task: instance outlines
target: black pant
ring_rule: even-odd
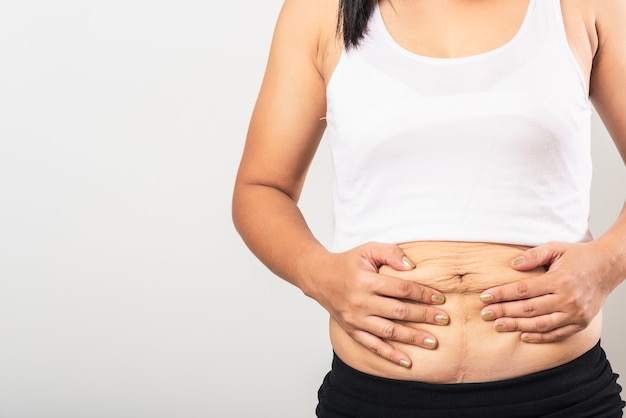
[[[353,369],[344,363],[335,355],[331,370],[326,376],[318,394],[319,402],[316,413],[319,418],[453,418],[457,417],[498,418],[534,417],[557,418],[613,418],[622,417],[622,410],[625,404],[620,397],[621,388],[617,383],[617,375],[612,372],[604,351],[599,344],[580,357],[562,366],[520,377],[501,381],[481,383],[435,384],[387,379],[369,375]]]

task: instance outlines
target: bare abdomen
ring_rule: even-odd
[[[446,326],[412,323],[406,325],[429,331],[438,338],[439,345],[435,351],[405,344],[389,342],[411,357],[413,366],[409,369],[398,366],[379,357],[353,340],[332,319],[330,330],[333,347],[338,356],[351,367],[369,374],[395,379],[421,381],[435,383],[483,382],[507,379],[558,366],[574,359],[593,347],[600,337],[601,315],[597,316],[587,329],[561,342],[542,344],[529,344],[521,341],[519,332],[495,332],[494,323],[482,320],[480,314],[484,305],[479,299],[480,294],[490,287],[542,274],[543,269],[527,272],[518,272],[510,267],[510,261],[523,251],[524,247],[495,244],[435,242],[418,242],[401,245],[405,252],[418,266],[410,272],[399,272],[384,266],[380,270],[381,274],[396,276],[438,289],[446,295],[446,302],[442,307],[450,317],[450,324]]]

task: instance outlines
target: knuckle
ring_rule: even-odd
[[[425,307],[417,305],[409,305],[409,314],[407,320],[411,321],[415,323],[437,323],[436,319],[439,314],[437,311],[433,311]]]
[[[360,312],[366,311],[368,307],[367,299],[363,298],[354,298],[352,302],[352,307],[353,305],[354,309]]]
[[[565,275],[560,276],[558,280],[557,281],[557,287],[561,289],[567,289],[567,291],[574,293],[576,293],[576,285],[575,280],[571,280],[573,279],[569,275],[563,274]]]
[[[536,311],[536,309],[533,303],[529,302],[525,302],[522,306],[522,312],[527,316],[532,316]]]
[[[382,344],[381,344],[376,353],[379,356],[389,361],[394,361],[394,351],[386,346]]]
[[[590,324],[593,318],[591,315],[584,313],[586,312],[581,312],[577,321],[575,321],[578,325],[584,329],[585,328]]]
[[[553,256],[554,255],[563,251],[564,247],[563,248],[563,243],[556,241],[549,241],[546,245],[546,247],[550,252]]]
[[[554,342],[556,342],[564,340],[566,337],[566,335],[564,331],[562,330],[557,330],[552,334],[551,335],[551,340]]]
[[[373,282],[371,278],[367,275],[363,274],[359,274],[355,279],[355,281],[354,286],[359,289],[361,289],[370,290],[373,284]]]
[[[569,309],[568,310],[578,311],[580,306],[581,310],[584,304],[581,299],[575,295],[569,295],[563,302],[564,306],[568,307]]]
[[[410,312],[408,307],[407,304],[398,302],[393,308],[394,319],[403,320],[405,320],[409,318],[409,316]]]
[[[430,311],[428,308],[420,307],[416,316],[418,322],[420,322],[424,323],[429,322],[429,318],[434,318],[434,316],[431,316]]]
[[[399,280],[397,286],[397,290],[400,297],[405,298],[409,297],[411,293],[412,289],[412,283],[408,281],[404,280]]]
[[[425,287],[419,286],[416,291],[413,300],[418,302],[425,303],[431,303],[432,301],[431,297],[428,291]]]
[[[405,342],[412,345],[417,345],[421,340],[420,335],[417,331],[413,331],[408,334]]]
[[[524,280],[517,282],[517,294],[522,297],[528,296],[529,292],[529,287],[528,283]]]
[[[355,295],[349,295],[346,300],[347,304],[346,305],[354,310],[360,311],[364,309],[365,309],[366,305],[365,300],[366,299],[358,297]]]
[[[544,332],[550,329],[550,323],[547,319],[543,318],[538,318],[536,322],[536,330],[540,332]]]
[[[380,353],[382,348],[381,343],[375,342],[376,343],[371,343],[368,347],[369,350],[375,354],[379,354]]]
[[[343,321],[342,321],[345,325],[345,327],[352,329],[356,329],[356,322],[357,324],[356,316],[352,314],[348,313],[344,313],[342,316]]]
[[[391,323],[382,327],[380,334],[381,337],[387,339],[396,339],[398,334],[398,326],[395,324]]]
[[[355,325],[364,319],[365,319],[365,315],[362,314],[361,311],[354,309],[348,309],[344,307],[344,308],[339,311],[338,312],[343,321],[351,325]]]

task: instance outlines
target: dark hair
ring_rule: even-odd
[[[349,49],[353,47],[357,47],[367,31],[368,24],[376,5],[377,0],[340,0],[338,18],[338,31],[343,37],[345,48]]]

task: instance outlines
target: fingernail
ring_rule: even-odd
[[[495,327],[497,331],[505,331],[506,329],[506,325],[503,323],[497,323]]]
[[[523,256],[519,256],[511,261],[511,265],[516,266],[522,264],[525,260]]]
[[[404,256],[402,259],[402,263],[407,267],[412,269],[416,267],[416,266],[408,257]]]
[[[495,317],[495,313],[492,311],[486,311],[481,313],[481,318],[484,320],[490,320],[494,318]]]
[[[445,302],[445,298],[444,296],[439,294],[436,294],[431,296],[431,301],[434,303],[438,304],[442,304]]]
[[[530,342],[532,340],[531,336],[527,334],[523,334],[521,337],[521,340],[525,342]]]
[[[431,338],[425,338],[423,341],[425,345],[429,347],[429,348],[433,348],[433,349],[437,347],[437,342],[435,339]]]
[[[489,294],[482,294],[480,297],[481,302],[486,303],[492,302],[494,298],[493,295]]]
[[[449,322],[449,318],[447,315],[441,314],[439,314],[435,316],[435,321],[439,324],[443,325],[447,325]]]
[[[402,367],[409,368],[410,368],[410,363],[406,360],[400,360],[399,363]]]

